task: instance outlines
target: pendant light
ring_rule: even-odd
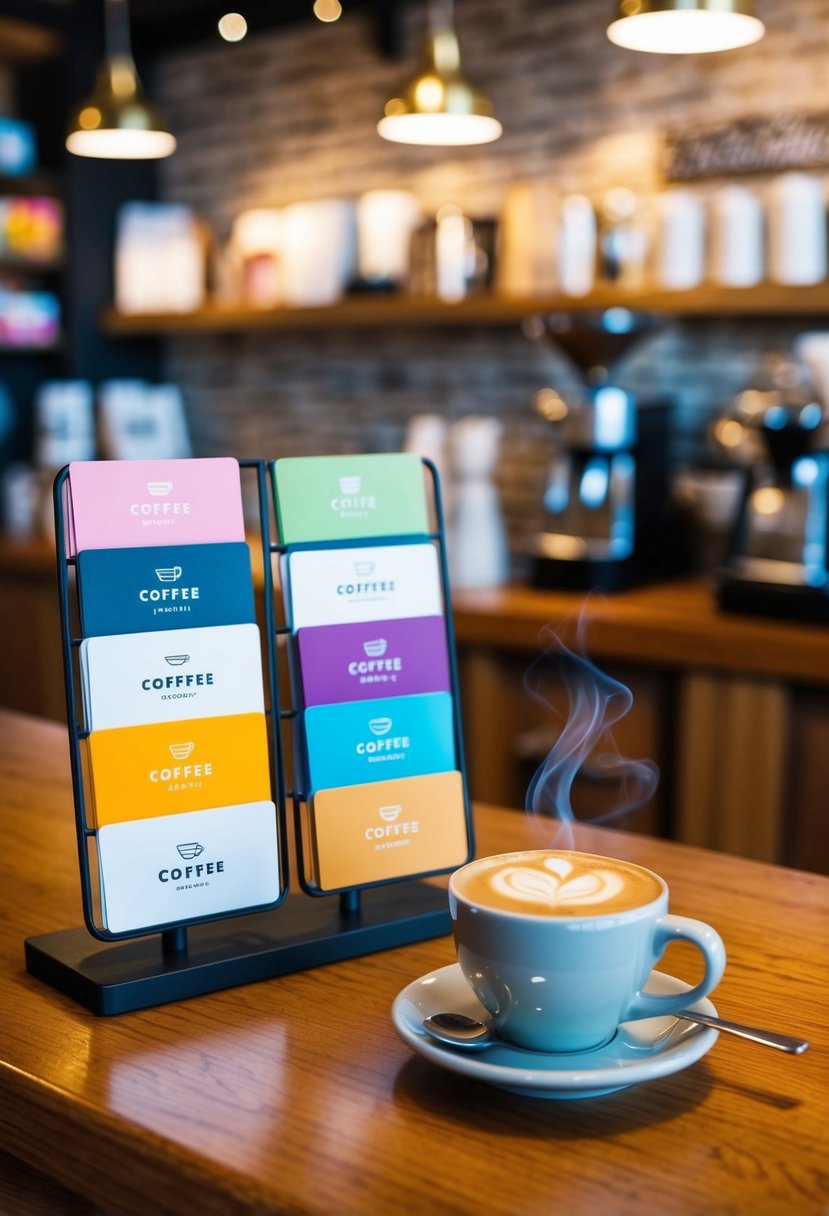
[[[69,152],[81,156],[108,159],[156,159],[168,156],[175,150],[176,142],[158,111],[145,97],[131,52],[127,0],[105,0],[105,58],[98,70],[94,91],[72,113],[66,143]]]
[[[607,35],[612,42],[625,48],[654,53],[681,54],[707,53],[738,48],[758,41],[765,32],[764,25],[754,14],[754,0],[620,0],[617,7],[618,15],[608,28]]]
[[[467,80],[462,71],[458,41],[454,26],[451,0],[445,0],[443,4],[430,6],[430,31],[425,44],[421,70],[405,87],[400,95],[389,100],[385,107],[385,115],[377,125],[378,133],[387,140],[400,143],[439,146],[456,146],[489,143],[500,137],[503,128],[495,116],[492,102],[484,92]]]

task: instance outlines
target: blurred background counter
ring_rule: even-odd
[[[562,689],[541,705],[527,692],[526,675],[549,642],[550,627],[567,646],[578,649],[580,619],[589,657],[633,692],[632,709],[614,728],[615,742],[623,756],[654,759],[662,774],[655,796],[640,810],[620,819],[605,819],[615,786],[588,765],[575,781],[572,806],[580,816],[829,874],[829,834],[826,830],[825,790],[829,787],[829,631],[819,625],[726,614],[718,611],[709,581],[681,579],[606,596],[544,591],[513,585],[492,590],[456,591],[453,598],[470,787],[475,800],[522,808],[531,777],[553,745],[569,712]],[[65,714],[53,549],[47,542],[1,542],[0,547],[0,636],[10,641],[0,648],[0,705],[63,721]]]
[[[709,581],[700,579],[665,583],[604,597],[513,587],[478,593],[455,593],[454,604],[461,668],[470,776],[476,798],[512,806],[522,805],[529,781],[557,737],[569,709],[563,696],[541,705],[527,693],[526,673],[544,645],[544,630],[552,626],[565,644],[577,649],[580,616],[589,657],[633,691],[630,713],[613,728],[622,755],[656,760],[662,777],[652,802],[623,821],[625,826],[754,857],[781,860],[795,866],[829,872],[825,801],[829,768],[829,632],[821,626],[720,613]],[[587,766],[574,785],[573,805],[580,817],[602,816],[612,801],[606,780]]]

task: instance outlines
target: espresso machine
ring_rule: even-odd
[[[829,528],[829,419],[807,368],[796,360],[780,355],[770,355],[762,362],[756,386],[739,394],[728,414],[714,426],[714,435],[722,437],[723,445],[742,455],[745,483],[727,561],[717,576],[718,601],[723,610],[814,620],[829,620],[829,564],[827,560],[827,532]]]
[[[525,323],[526,336],[564,350],[580,373],[581,388],[564,396],[549,388],[536,394],[536,408],[551,425],[552,451],[542,498],[540,525],[530,545],[530,579],[536,587],[614,591],[678,570],[683,562],[683,549],[671,517],[669,473],[667,458],[669,407],[665,401],[640,405],[632,394],[614,383],[614,368],[633,346],[656,328],[655,319],[648,314],[615,308],[575,314],[555,313]]]

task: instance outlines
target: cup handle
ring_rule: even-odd
[[[683,940],[697,947],[703,956],[705,963],[705,973],[703,978],[696,986],[676,995],[657,995],[637,992],[621,1020],[632,1020],[678,1013],[706,995],[715,988],[723,974],[726,958],[724,945],[718,933],[710,926],[701,921],[667,913],[657,921],[654,934],[653,949],[657,962],[672,941]]]

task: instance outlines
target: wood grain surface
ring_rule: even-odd
[[[724,1016],[803,1034],[813,1045],[798,1059],[722,1036],[707,1057],[683,1072],[599,1099],[560,1102],[516,1097],[436,1069],[401,1043],[389,1018],[395,994],[414,978],[455,960],[449,937],[113,1019],[98,1018],[24,973],[23,938],[82,923],[65,732],[58,726],[0,713],[0,788],[5,862],[0,925],[0,1147],[113,1214],[203,1213],[207,1216],[450,1214],[613,1216],[818,1216],[829,1210],[829,1031],[826,1026],[829,961],[829,879],[633,835],[579,828],[579,846],[635,859],[661,872],[671,885],[673,911],[710,920],[726,941],[730,962],[713,1000]],[[552,829],[515,813],[480,806],[476,812],[479,854],[550,841]],[[662,968],[692,980],[693,958],[676,950]],[[43,1212],[86,1210],[45,1205]]]

